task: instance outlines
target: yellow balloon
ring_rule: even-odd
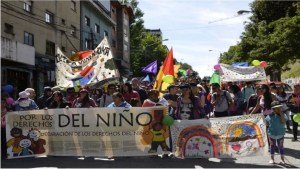
[[[252,63],[254,66],[259,66],[260,65],[260,61],[258,60],[253,60]]]
[[[174,82],[174,77],[171,75],[167,75],[163,77],[163,82],[170,84]]]

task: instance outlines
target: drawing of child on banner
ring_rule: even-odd
[[[31,151],[30,147],[32,143],[30,139],[28,138],[30,137],[24,137],[22,138],[24,139],[20,140],[19,145],[21,148],[21,152],[19,152],[18,156],[25,156],[32,155],[34,154],[32,150]]]
[[[12,138],[7,141],[7,149],[13,149],[11,150],[12,152],[12,156],[18,156],[21,151],[22,151],[22,147],[19,144],[23,137],[26,137],[22,135],[22,129],[20,128],[15,127],[11,129],[10,134]]]
[[[32,143],[31,145],[31,149],[34,153],[35,154],[41,154],[45,153],[45,150],[44,145],[46,145],[46,141],[45,140],[40,138],[41,135],[39,130],[35,128],[30,129],[28,135]]]
[[[156,153],[159,145],[160,147],[161,145],[162,150],[165,151],[169,151],[169,148],[166,143],[165,136],[164,137],[165,133],[165,129],[164,131],[163,126],[161,122],[157,122],[152,125],[152,129],[150,129],[150,132],[153,134],[151,146],[150,151],[149,149],[148,153]]]

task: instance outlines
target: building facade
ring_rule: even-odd
[[[38,93],[42,93],[44,86],[55,86],[55,60],[56,48],[59,47],[68,54],[69,54],[79,48],[80,43],[78,31],[72,32],[72,29],[79,30],[79,21],[78,19],[80,15],[79,6],[79,2],[73,1],[1,1],[1,24],[2,28],[1,33],[2,50],[1,55],[1,72],[2,76],[1,83],[2,85],[9,84],[13,85],[15,89],[14,95],[28,87],[35,88]]]
[[[118,51],[118,34],[116,34],[116,29],[119,25],[118,20],[112,19],[111,10],[111,5],[114,1],[102,1],[98,0],[80,1],[75,0],[65,1],[32,1],[28,0],[12,1],[1,1],[1,82],[2,86],[9,84],[14,85],[14,92],[13,97],[18,98],[17,93],[28,87],[35,88],[39,96],[42,92],[45,86],[55,86],[55,57],[57,48],[64,52],[66,56],[70,56],[78,51],[93,49],[98,45],[105,36],[107,36],[112,47],[116,51]],[[117,58],[125,58],[128,63],[129,53],[124,57],[118,54]],[[119,13],[117,8],[115,12]],[[129,33],[129,24],[127,30]]]

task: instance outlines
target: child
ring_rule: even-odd
[[[285,127],[287,116],[283,113],[282,109],[282,105],[278,101],[274,101],[271,103],[271,107],[273,111],[274,112],[266,117],[267,124],[269,127],[267,128],[268,138],[269,136],[270,147],[271,159],[269,163],[272,164],[274,164],[274,156],[276,144],[276,142],[281,156],[281,163],[284,164],[285,164],[284,157],[284,147],[283,147],[285,131]]]

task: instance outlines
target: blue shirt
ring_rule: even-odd
[[[271,114],[266,117],[266,120],[269,126],[267,130],[268,135],[272,138],[275,139],[277,139],[283,137],[285,134],[285,124],[281,123],[281,119],[280,115],[277,115],[274,113]],[[284,118],[287,119],[287,117],[284,113]]]
[[[116,107],[132,107],[128,102],[124,101],[121,105],[117,106],[116,106],[114,102],[113,102],[106,107],[110,107],[108,108]]]

